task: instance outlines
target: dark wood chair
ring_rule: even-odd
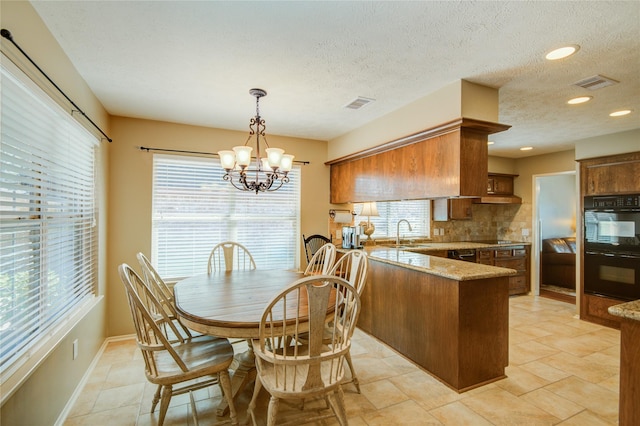
[[[310,262],[314,254],[324,245],[331,242],[329,238],[319,234],[315,234],[305,238],[304,234],[302,235],[304,243],[306,258],[308,263]]]

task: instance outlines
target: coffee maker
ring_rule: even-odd
[[[364,227],[360,225],[356,226],[344,226],[342,229],[342,248],[347,249],[360,249],[364,247],[361,241],[364,232]]]

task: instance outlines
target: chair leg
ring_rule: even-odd
[[[346,354],[346,359],[351,373],[352,379],[353,382],[356,388],[358,394],[360,394],[361,393],[358,379],[357,378],[353,365],[350,354],[349,350]]]
[[[338,386],[333,395],[329,397],[329,401],[331,405],[332,410],[336,416],[340,425],[343,426],[348,426],[348,422],[345,408],[344,399],[344,395],[341,387]]]
[[[151,413],[153,413],[154,412],[158,402],[159,402],[160,398],[161,391],[162,387],[161,385],[158,385],[152,402]]]
[[[256,377],[255,382],[253,395],[248,407],[248,413],[252,421],[253,426],[257,426],[255,415],[255,411],[256,403],[259,393],[262,387],[262,385],[259,377]]]
[[[271,396],[268,408],[267,422],[267,426],[274,426],[276,425],[276,421],[277,413],[279,405],[279,399],[272,396]]]
[[[235,426],[238,425],[237,415],[234,403],[230,378],[228,370],[224,370],[219,373],[219,380],[223,391],[223,395],[227,402],[229,408],[231,424]]]
[[[160,411],[159,415],[158,426],[162,426],[164,421],[169,404],[170,400],[172,396],[172,385],[164,385],[162,391],[162,395],[160,403]]]

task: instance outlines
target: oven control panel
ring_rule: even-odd
[[[598,196],[585,197],[584,204],[585,208],[640,208],[640,195],[633,195]]]

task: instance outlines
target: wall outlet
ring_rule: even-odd
[[[78,339],[75,339],[73,342],[73,358],[71,359],[75,360],[78,356]]]
[[[434,228],[434,236],[439,236],[440,234],[439,230],[438,228]]]
[[[440,234],[440,236],[444,236],[445,235],[445,231],[444,228],[439,228]]]
[[[529,236],[529,229],[527,228],[523,228],[521,232],[522,232],[522,236]]]

